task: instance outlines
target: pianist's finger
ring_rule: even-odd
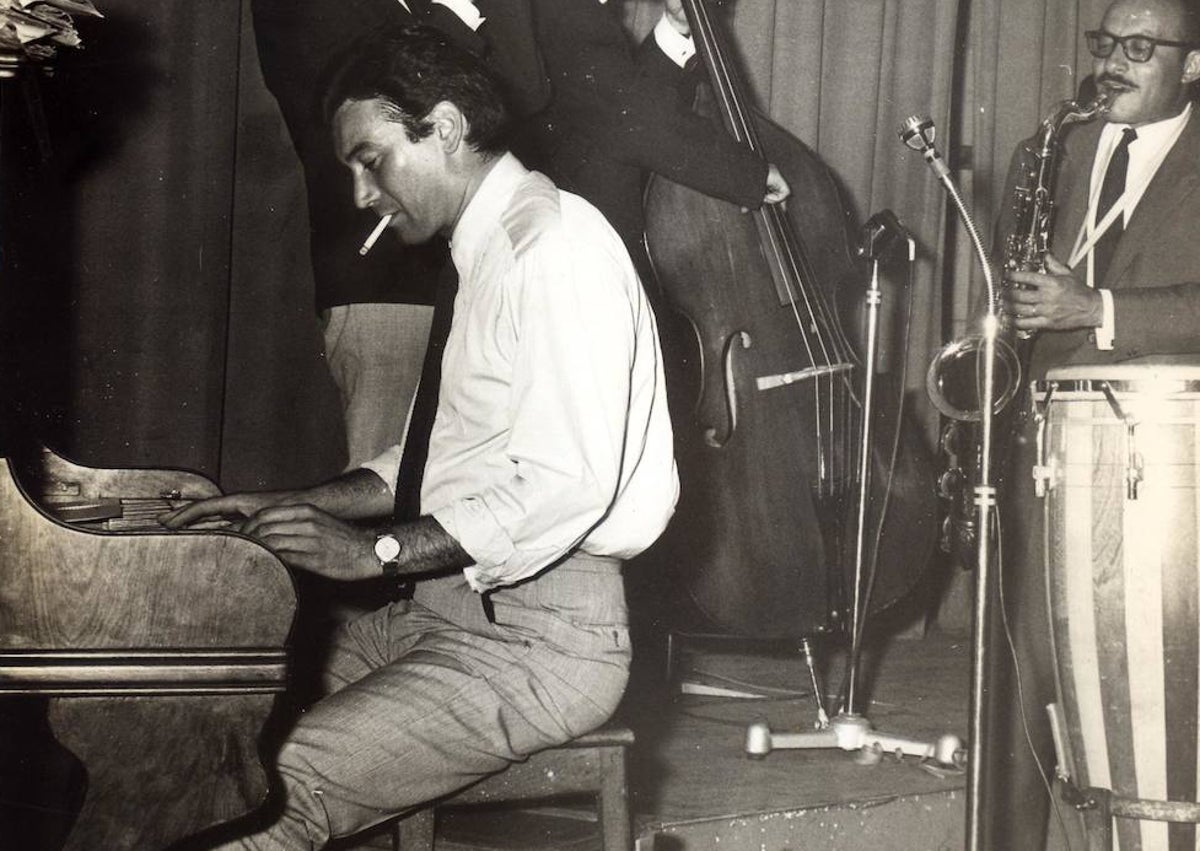
[[[216,517],[233,517],[242,518],[250,515],[257,509],[257,505],[247,499],[248,495],[227,495],[199,501],[162,515],[158,519],[161,524],[172,529],[182,529],[198,522]]]

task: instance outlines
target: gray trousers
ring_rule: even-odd
[[[279,753],[277,767],[287,794],[283,817],[267,829],[221,848],[277,851],[321,848],[329,839],[350,835],[507,767],[537,751],[569,741],[602,724],[615,709],[627,682],[631,654],[620,561],[577,554],[531,581],[492,593],[494,624],[485,617],[480,598],[459,575],[421,583],[413,600],[397,603],[345,625],[336,639],[326,679],[330,694],[304,713]]]

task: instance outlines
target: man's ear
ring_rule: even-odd
[[[430,110],[426,119],[433,124],[435,134],[444,151],[448,153],[454,153],[464,144],[469,127],[466,117],[454,103],[449,101],[441,101]]]
[[[1183,73],[1181,79],[1184,84],[1190,84],[1196,82],[1200,77],[1200,49],[1189,51],[1184,60]]]

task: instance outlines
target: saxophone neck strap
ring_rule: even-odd
[[[1139,178],[1129,185],[1100,221],[1093,223],[1102,184],[1102,176],[1107,167],[1098,171],[1101,178],[1097,180],[1097,170],[1093,169],[1087,212],[1081,225],[1067,264],[1073,270],[1085,257],[1089,258],[1087,269],[1087,285],[1093,287],[1100,283],[1093,281],[1093,266],[1091,258],[1095,244],[1119,218],[1132,211],[1168,154],[1182,133],[1188,121],[1182,121],[1159,145],[1140,170]]]

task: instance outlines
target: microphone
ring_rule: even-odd
[[[898,132],[900,140],[909,148],[921,153],[945,189],[966,229],[975,253],[981,266],[987,291],[988,304],[992,312],[997,309],[997,295],[991,265],[976,226],[960,195],[947,166],[933,145],[935,134],[934,123],[930,117],[912,116],[903,122]]]
[[[943,159],[934,146],[935,130],[934,123],[930,117],[912,116],[903,122],[898,133],[902,142],[911,149],[920,152],[940,180],[948,180],[950,172]]]

